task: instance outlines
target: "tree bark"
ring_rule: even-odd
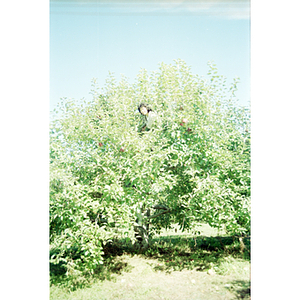
[[[138,246],[140,250],[144,251],[148,249],[149,247],[149,227],[150,219],[152,219],[169,212],[172,211],[167,207],[163,205],[157,205],[151,208],[158,210],[160,211],[152,215],[150,215],[150,209],[147,209],[146,213],[145,214],[141,213],[137,213],[136,225],[134,225],[135,236],[138,242]]]

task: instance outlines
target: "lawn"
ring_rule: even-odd
[[[222,232],[217,231],[207,225],[201,224],[198,233],[181,232],[175,227],[154,237],[152,245],[145,253],[141,254],[119,241],[105,247],[106,263],[90,281],[88,285],[81,286],[72,286],[62,281],[52,281],[50,288],[50,299],[95,300],[115,299],[124,300],[168,299],[172,300],[213,299],[250,299],[250,237],[241,239],[227,236]]]

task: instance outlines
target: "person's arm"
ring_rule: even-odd
[[[142,125],[141,125],[139,130],[137,131],[141,132],[146,130],[147,126],[147,117],[145,116],[143,116],[142,121],[143,119]]]

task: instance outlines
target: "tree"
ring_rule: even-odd
[[[114,237],[123,236],[134,241],[137,236],[143,249],[148,247],[152,233],[169,227],[174,223],[179,224],[183,230],[190,229],[199,222],[205,222],[216,228],[224,228],[228,233],[238,235],[250,233],[250,114],[247,108],[237,106],[235,102],[235,92],[237,88],[237,80],[228,88],[225,77],[218,75],[215,65],[211,64],[207,79],[192,74],[185,62],[177,59],[173,65],[161,64],[158,71],[150,74],[144,69],[140,71],[134,84],[129,84],[124,76],[118,84],[111,73],[101,93],[94,82],[93,101],[77,104],[72,100],[64,100],[58,110],[60,114],[51,124],[50,143],[50,242],[53,255],[51,261],[56,264],[62,261],[67,263],[68,274],[79,272],[92,272],[103,259],[102,244]],[[138,132],[141,117],[136,108],[141,102],[147,103],[157,114],[156,122],[149,132]]]

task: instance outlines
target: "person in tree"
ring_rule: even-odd
[[[156,115],[149,106],[144,103],[141,103],[138,108],[139,111],[143,117],[143,123],[140,130],[138,131],[141,132],[146,130],[150,130],[152,126],[154,121],[155,121]]]

